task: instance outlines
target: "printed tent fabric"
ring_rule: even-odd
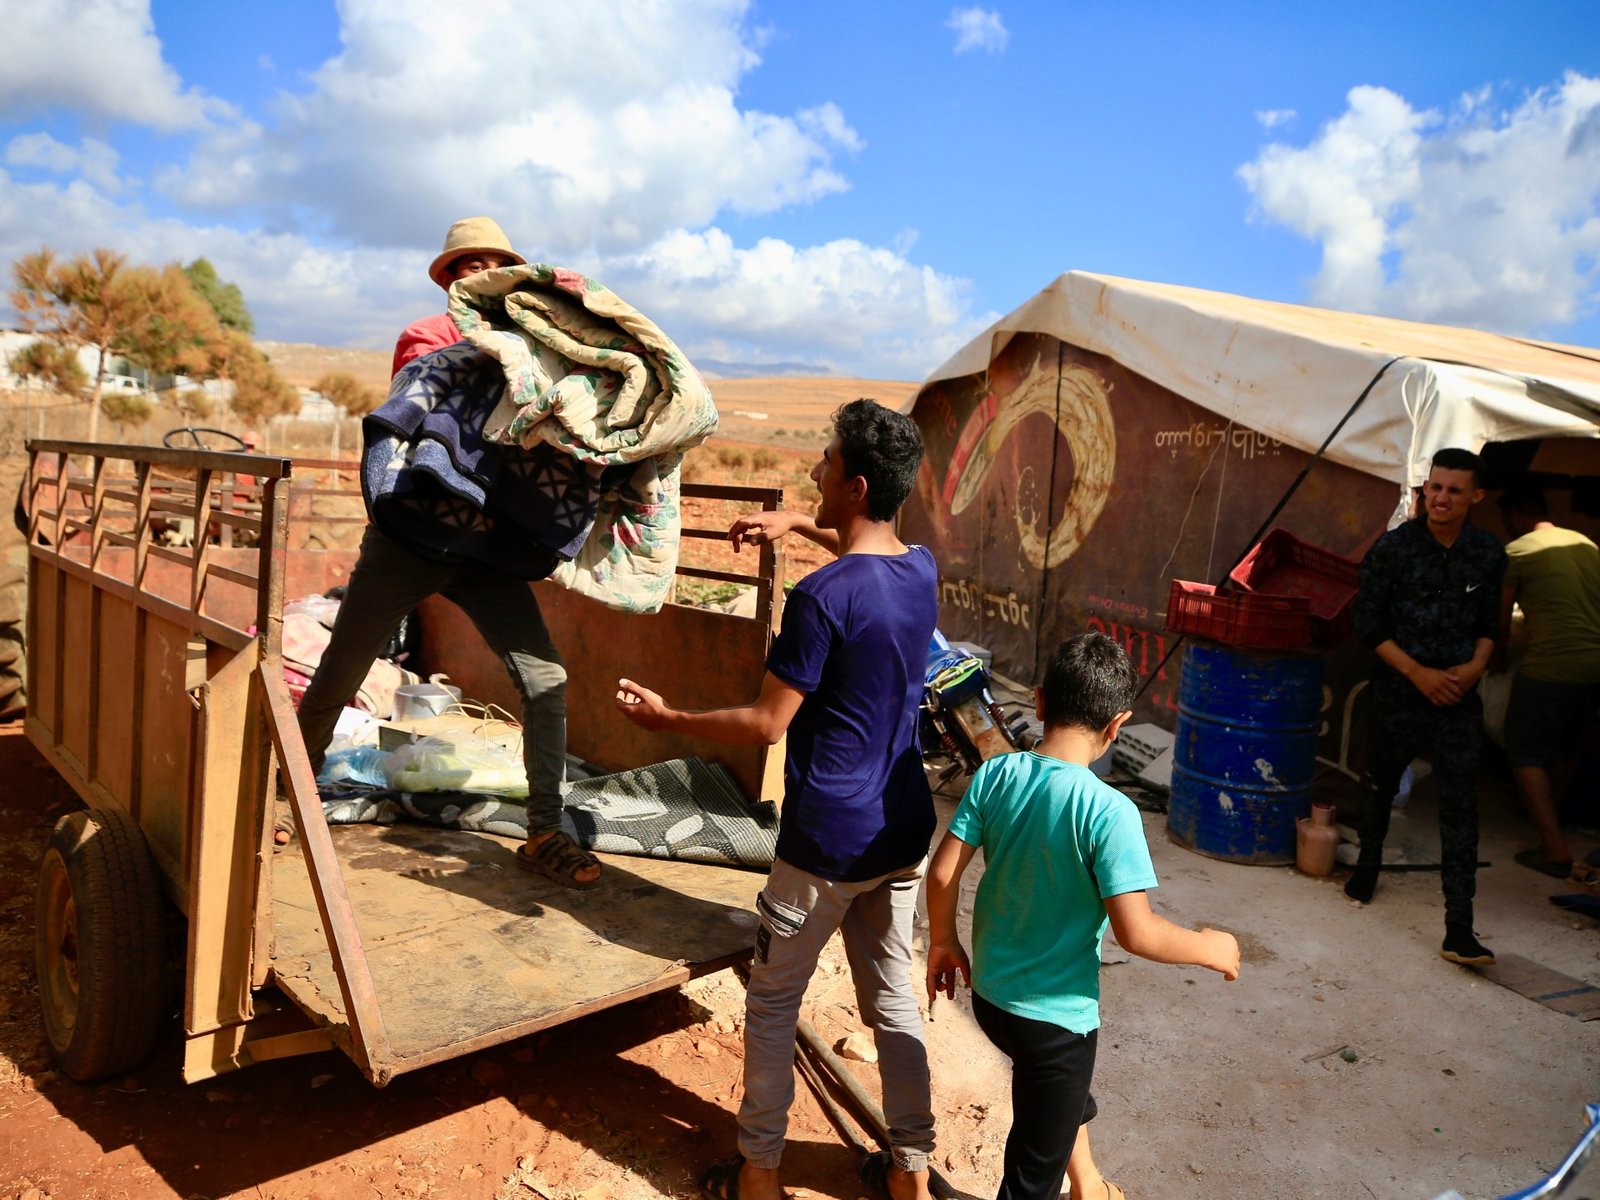
[[[550,579],[615,608],[635,612],[658,612],[668,595],[677,561],[681,527],[680,468],[683,454],[713,434],[718,418],[708,386],[683,353],[652,321],[598,282],[570,270],[539,263],[486,271],[456,282],[449,292],[449,311],[466,341],[499,362],[507,384],[485,427],[488,439],[529,448],[544,443],[597,470],[632,465],[632,471],[605,470],[592,529],[575,556],[557,566]]]
[[[1038,333],[1101,355],[1236,424],[1313,454],[1380,369],[1371,393],[1328,449],[1328,459],[1398,484],[1401,492],[1424,481],[1433,451],[1451,444],[1477,450],[1492,440],[1600,437],[1600,352],[1477,331],[1282,304],[1196,289],[1071,271],[976,337],[930,375],[925,385],[984,373],[1015,334]]]

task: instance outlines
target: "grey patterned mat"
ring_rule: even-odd
[[[778,823],[776,806],[768,802],[748,804],[730,774],[721,766],[691,757],[572,782],[566,795],[562,826],[584,847],[600,852],[655,857],[765,870],[773,864]],[[527,837],[526,815],[521,801],[465,792],[411,793],[353,784],[324,784],[319,791],[328,824],[387,824],[403,820],[519,838]]]

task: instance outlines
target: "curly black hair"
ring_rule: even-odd
[[[883,523],[892,519],[912,490],[923,455],[923,446],[917,426],[910,418],[885,407],[868,398],[861,398],[842,405],[833,415],[833,427],[840,440],[843,466],[848,476],[865,478],[867,485],[868,518]]]

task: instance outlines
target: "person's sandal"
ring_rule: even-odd
[[[595,856],[580,846],[564,831],[556,831],[530,853],[526,842],[515,850],[515,858],[520,868],[543,876],[565,887],[576,890],[588,890],[598,885],[600,877],[585,882],[576,878],[577,871],[602,865]]]
[[[745,1160],[741,1154],[732,1158],[712,1163],[698,1178],[697,1184],[702,1200],[739,1200],[739,1174]]]

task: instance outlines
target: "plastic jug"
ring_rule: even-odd
[[[1331,873],[1335,859],[1335,851],[1339,842],[1339,833],[1334,823],[1335,807],[1330,804],[1312,804],[1312,816],[1298,818],[1297,825],[1296,867],[1302,872],[1314,876],[1325,876]]]

